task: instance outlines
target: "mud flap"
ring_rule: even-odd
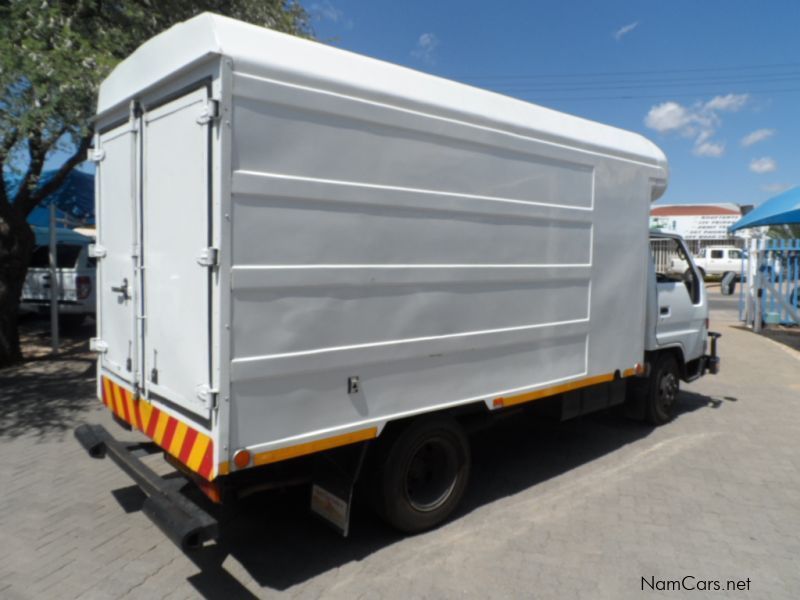
[[[312,513],[318,516],[340,533],[344,538],[349,535],[350,519],[354,488],[362,469],[369,442],[343,448],[319,455],[315,464],[311,488],[310,508]]]

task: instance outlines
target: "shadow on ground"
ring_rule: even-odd
[[[201,570],[188,580],[201,595],[207,598],[255,598],[224,566],[223,562],[230,556],[240,563],[263,589],[284,590],[330,570],[364,558],[399,541],[402,537],[379,521],[365,506],[355,504],[350,538],[344,539],[308,513],[308,488],[296,488],[288,491],[261,494],[240,505],[235,517],[223,527],[223,536],[219,542],[188,555]],[[534,418],[524,413],[518,417],[505,420],[472,436],[473,470],[467,494],[455,519],[459,519],[480,507],[535,486],[615,451],[648,435],[653,429],[611,413],[602,413],[560,424]],[[718,409],[736,398],[713,398],[689,392],[680,395],[678,416],[704,408]],[[119,492],[126,510],[133,509],[128,492]]]
[[[36,435],[42,437],[52,434],[60,434],[75,427],[82,413],[95,402],[95,360],[88,350],[88,340],[95,328],[92,323],[62,333],[62,350],[55,356],[49,354],[49,326],[46,320],[35,319],[23,319],[19,325],[26,360],[19,364],[0,370],[0,437],[16,437],[24,435]]]

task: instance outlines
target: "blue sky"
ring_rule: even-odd
[[[303,0],[319,39],[342,48],[492,90],[644,134],[658,144],[670,158],[671,184],[661,203],[730,202],[756,205],[791,185],[800,184],[800,35],[800,0],[722,1],[656,0],[582,1],[431,2],[375,0]]]

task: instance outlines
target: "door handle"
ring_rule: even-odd
[[[126,300],[130,298],[128,291],[128,281],[126,277],[120,286],[111,286],[111,291],[117,293],[122,294],[124,299]]]

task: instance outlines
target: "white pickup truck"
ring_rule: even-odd
[[[87,316],[94,316],[96,300],[95,271],[95,260],[88,255],[88,249],[93,239],[68,229],[57,229],[57,267],[59,316],[63,327],[73,328],[82,324]],[[36,245],[32,254],[21,297],[20,311],[24,313],[49,314],[50,308],[50,297],[51,274],[49,266],[49,229],[41,227],[33,227],[36,238]]]
[[[721,276],[728,272],[741,273],[742,268],[743,250],[733,246],[710,246],[701,249],[695,257],[694,261],[702,277],[709,275],[716,275]],[[688,263],[682,258],[677,256],[671,260],[671,272],[683,273],[689,268]]]

